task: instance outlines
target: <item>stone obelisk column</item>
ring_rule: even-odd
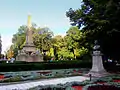
[[[33,43],[33,33],[31,19],[31,15],[28,15],[27,27],[26,34],[26,44],[23,46],[23,50],[27,52],[28,53],[32,53],[36,51],[35,45]]]
[[[29,44],[33,44],[33,36],[32,38],[33,31],[31,30],[32,26],[31,21],[31,16],[29,14],[28,16],[27,28],[26,37],[26,43]]]

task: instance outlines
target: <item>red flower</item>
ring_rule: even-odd
[[[113,82],[120,82],[120,80],[113,80]]]
[[[72,88],[74,88],[76,90],[82,90],[83,86],[72,86]]]
[[[4,75],[0,75],[0,80],[4,79]]]
[[[76,70],[73,70],[73,72],[76,72]]]

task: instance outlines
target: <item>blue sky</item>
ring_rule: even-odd
[[[53,31],[55,35],[62,34],[60,35],[64,35],[67,30],[69,29],[70,25],[69,18],[67,18],[65,14],[68,9],[69,11],[69,8],[77,9],[81,7],[80,6],[81,0],[2,0],[0,3],[0,32],[2,37],[3,43],[3,52],[9,47],[11,43],[12,35],[16,33],[19,27],[19,26],[27,24],[27,17],[28,13],[31,13],[32,17],[32,22],[36,23],[38,26],[42,27],[47,26]]]

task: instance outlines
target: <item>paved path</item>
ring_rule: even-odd
[[[81,76],[74,76],[74,77],[60,78],[48,80],[47,80],[33,81],[32,83],[32,81],[27,83],[16,84],[10,85],[0,86],[0,90],[26,90],[33,87],[40,85],[48,85],[52,84],[55,85],[60,83],[65,84],[63,83],[70,82],[77,81],[81,82],[85,80],[89,79],[89,78]]]

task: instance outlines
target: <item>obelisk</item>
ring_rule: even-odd
[[[24,45],[22,50],[20,51],[19,52],[17,57],[15,58],[19,61],[33,62],[43,62],[43,56],[39,53],[35,53],[37,52],[36,49],[36,48],[33,42],[33,33],[31,19],[31,15],[28,15],[27,27],[26,34],[26,41],[25,45]]]
[[[29,53],[35,52],[36,50],[35,45],[33,43],[33,33],[31,19],[31,15],[29,13],[28,18],[27,24],[26,37],[26,43],[24,47],[23,45],[23,50],[24,50]]]
[[[33,44],[33,38],[32,37],[33,31],[31,30],[32,26],[31,19],[31,15],[28,15],[27,30],[26,35],[26,43],[29,44]]]

